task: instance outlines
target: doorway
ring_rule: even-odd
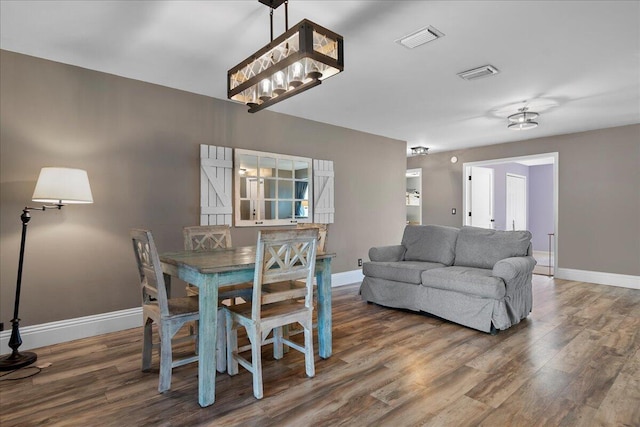
[[[532,240],[533,254],[538,263],[533,273],[553,276],[558,264],[557,250],[559,244],[558,223],[558,153],[545,153],[536,155],[497,159],[475,162],[463,163],[464,178],[463,185],[463,204],[464,216],[463,225],[481,226],[498,230],[526,229],[532,232]],[[492,205],[493,211],[493,219],[488,226],[477,223],[473,217],[483,216],[475,213],[477,203],[483,203],[477,200],[483,192],[474,193],[477,168],[493,169],[493,181],[492,196],[486,196],[484,203]],[[476,182],[482,182],[482,177]],[[489,198],[493,196],[493,203]],[[472,203],[475,197],[476,203]]]

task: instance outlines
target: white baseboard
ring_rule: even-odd
[[[553,277],[560,279],[586,282],[605,285],[622,287],[640,290],[640,276],[627,275],[611,273],[580,270],[563,268],[558,268]]]
[[[18,351],[31,349],[94,336],[142,326],[142,307],[135,308],[65,320],[30,326],[20,327],[20,335],[23,342]],[[11,329],[0,332],[0,354],[6,354],[12,352],[8,345]]]
[[[332,287],[336,287],[343,286],[360,282],[362,282],[364,276],[361,269],[357,269],[359,270],[354,270],[345,272],[332,274],[331,281]]]
[[[27,350],[74,340],[142,326],[142,312],[141,307],[65,320],[30,326],[20,327],[20,335],[23,342],[18,350]],[[336,287],[361,282],[363,278],[362,270],[357,270],[332,274],[332,287]],[[12,352],[8,345],[11,332],[9,324],[9,330],[0,332],[0,354],[6,354]]]

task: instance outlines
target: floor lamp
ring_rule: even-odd
[[[46,167],[41,170],[32,198],[33,201],[51,204],[39,208],[29,207],[24,208],[21,215],[22,225],[22,231],[17,278],[13,317],[11,321],[12,327],[11,335],[8,343],[13,353],[0,357],[0,371],[15,370],[31,364],[36,361],[37,355],[32,352],[19,352],[18,349],[22,343],[19,331],[19,308],[27,225],[31,218],[30,211],[53,209],[60,209],[66,204],[79,204],[94,203],[87,174],[85,170],[54,167]]]

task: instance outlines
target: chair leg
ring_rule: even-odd
[[[159,325],[160,339],[161,340],[160,347],[160,361],[159,386],[158,391],[162,393],[170,389],[171,384],[172,364],[172,342],[171,344],[172,332],[169,325]]]
[[[252,361],[251,362],[253,370],[253,387],[255,399],[262,399],[263,395],[262,370],[261,358],[262,336],[262,332],[254,327],[252,328],[247,328],[247,334],[251,342]]]
[[[142,371],[149,371],[151,367],[152,356],[153,342],[152,330],[153,320],[148,317],[144,319],[143,339],[142,360]]]
[[[274,359],[282,359],[283,355],[283,344],[282,340],[283,336],[283,327],[277,327],[273,329],[273,339],[274,337],[273,346]]]
[[[303,327],[304,329],[305,353],[305,363],[306,373],[308,377],[313,377],[315,374],[314,361],[313,340],[312,321],[310,318]]]
[[[225,372],[227,368],[226,353],[226,320],[225,311],[222,309],[218,309],[217,318],[218,321],[217,326],[216,358],[216,363],[217,371],[221,373]]]
[[[237,336],[237,329],[236,329],[232,318],[231,313],[225,310],[226,314],[226,337],[227,343],[226,347],[227,357],[227,371],[228,375],[232,376],[238,374],[238,361],[234,358],[233,353],[237,351],[238,347]]]

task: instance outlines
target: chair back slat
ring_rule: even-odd
[[[208,250],[220,248],[228,248],[232,247],[230,228],[228,225],[212,225],[210,226],[188,226],[183,228],[184,242],[185,250]]]
[[[304,279],[306,284],[305,307],[312,307],[313,280],[317,247],[318,229],[288,229],[286,230],[261,230],[258,235],[252,304],[252,316],[253,320],[259,320],[262,301],[262,284]],[[276,297],[277,292],[271,294],[271,297],[277,300],[300,299],[298,296],[286,294],[285,290],[281,299]]]
[[[137,262],[140,279],[142,301],[142,305],[157,304],[160,310],[161,316],[168,316],[169,312],[168,308],[167,295],[164,279],[158,253],[150,230],[136,229],[132,229],[130,235],[132,239],[134,252]]]

